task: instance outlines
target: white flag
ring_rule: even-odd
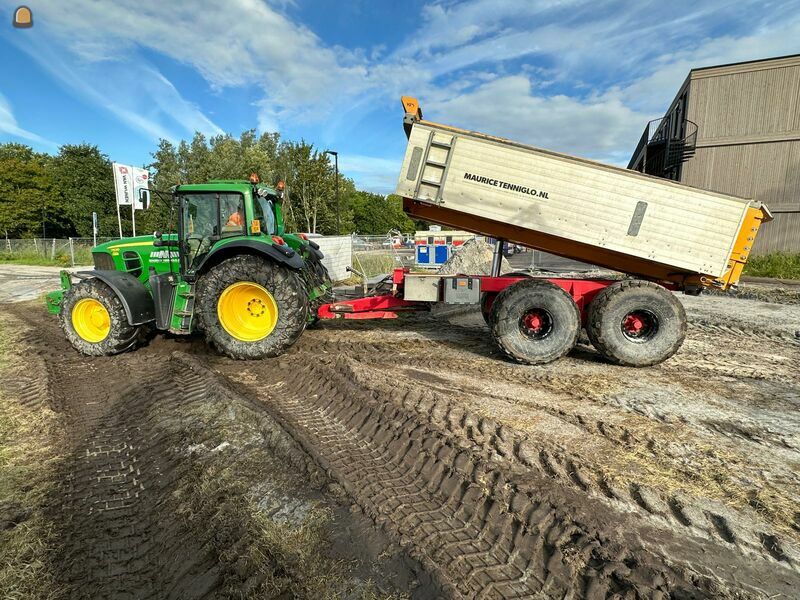
[[[140,190],[149,190],[149,170],[138,168],[131,168],[134,183],[133,198],[133,205],[135,210],[142,210],[146,208],[141,198]]]
[[[115,188],[117,201],[118,205],[133,205],[135,196],[133,186],[132,167],[113,162]]]

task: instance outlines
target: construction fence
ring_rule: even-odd
[[[397,248],[384,236],[357,236],[324,236],[311,238],[318,244],[325,255],[324,262],[334,280],[339,281],[350,279],[354,274],[347,269],[352,268],[370,278],[390,271],[397,266],[410,266],[413,261],[413,248]],[[22,264],[74,267],[91,266],[93,262],[91,254],[92,247],[96,244],[119,239],[114,237],[82,238],[75,237],[63,239],[56,238],[2,239],[0,250],[0,263],[11,262]]]

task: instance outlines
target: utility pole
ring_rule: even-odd
[[[336,231],[337,235],[341,235],[340,222],[340,213],[339,190],[339,182],[338,159],[338,151],[326,150],[325,153],[328,154],[333,155],[335,160],[335,188],[336,210]]]

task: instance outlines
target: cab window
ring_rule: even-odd
[[[245,217],[242,199],[242,195],[238,194],[219,194],[219,200],[220,222],[222,225],[220,237],[228,237],[243,234],[245,229]]]

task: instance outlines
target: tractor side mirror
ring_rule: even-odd
[[[149,208],[150,202],[150,191],[144,188],[140,188],[138,194],[139,198],[139,202],[144,210]]]

